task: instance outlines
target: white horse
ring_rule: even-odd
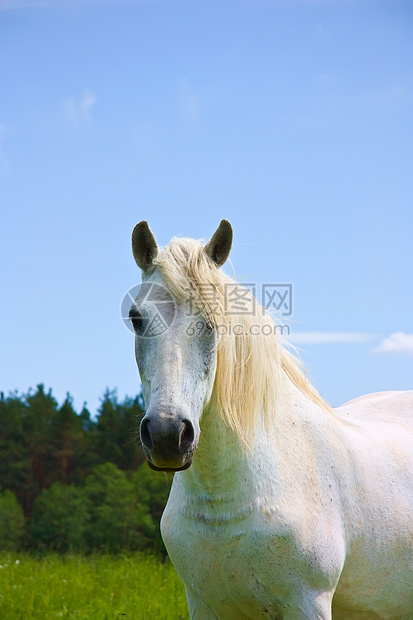
[[[275,338],[272,319],[256,303],[254,315],[241,312],[239,300],[255,301],[219,269],[229,256],[232,240],[232,227],[224,219],[207,245],[188,239],[174,239],[161,252],[146,221],[138,224],[132,234],[133,255],[143,274],[144,287],[129,312],[136,331],[136,354],[147,412],[141,423],[141,442],[151,468],[176,473],[161,524],[162,536],[171,559],[185,586],[191,619],[206,620],[282,619],[287,620],[350,620],[413,620],[412,516],[413,512],[413,455],[412,432],[413,392],[384,392],[361,397],[334,410],[312,389],[296,360]],[[164,329],[148,331],[161,307]]]

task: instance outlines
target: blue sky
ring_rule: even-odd
[[[370,391],[413,389],[412,269],[413,265],[413,3],[390,1],[151,1],[0,0],[1,72],[0,100],[1,278],[0,389],[24,391],[42,381],[62,401],[69,390],[79,410],[85,400],[93,413],[106,386],[117,389],[120,397],[140,390],[132,336],[119,319],[122,296],[140,277],[130,251],[130,234],[137,221],[147,219],[162,246],[174,235],[208,238],[223,217],[231,220],[235,237],[231,259],[239,280],[260,283],[293,283],[294,297],[291,331],[308,369],[323,396],[335,405]]]

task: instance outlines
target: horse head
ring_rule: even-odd
[[[161,253],[155,238],[146,221],[142,221],[134,228],[132,236],[132,249],[135,260],[142,271],[142,285],[129,313],[135,332],[135,352],[142,383],[146,412],[140,426],[141,442],[150,467],[155,470],[176,471],[187,469],[190,465],[199,440],[201,415],[212,394],[215,376],[217,357],[217,332],[206,315],[192,305],[192,299],[183,297],[171,289],[160,266]],[[228,221],[223,220],[210,240],[197,255],[197,262],[205,263],[205,271],[213,274],[227,259],[232,245],[232,228]],[[182,288],[190,287],[191,282],[190,265],[183,265],[190,255],[180,248],[181,256],[175,257],[175,263],[181,261],[183,270],[179,276],[187,279]]]

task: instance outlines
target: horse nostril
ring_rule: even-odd
[[[195,434],[194,432],[194,428],[192,424],[189,420],[182,420],[183,427],[179,435],[179,449],[183,452],[189,449],[192,445],[194,441]]]
[[[150,420],[146,418],[143,418],[141,422],[140,429],[140,436],[142,444],[149,450],[153,450],[153,443],[151,434],[149,428]]]

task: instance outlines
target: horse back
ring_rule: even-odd
[[[413,390],[409,391],[392,391],[373,393],[361,396],[351,400],[339,406],[336,410],[340,415],[349,416],[353,418],[371,418],[374,420],[398,421],[413,424]]]

